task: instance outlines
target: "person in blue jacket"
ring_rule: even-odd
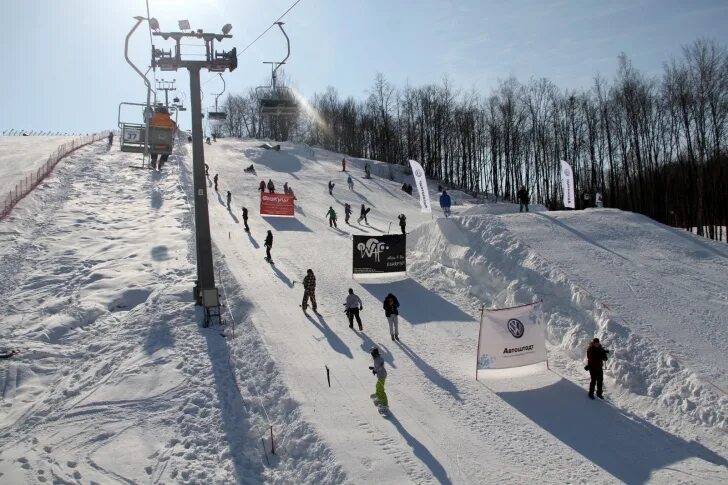
[[[443,191],[440,197],[440,206],[443,210],[446,217],[449,217],[450,213],[451,201],[451,199],[449,195],[446,190],[443,190]]]

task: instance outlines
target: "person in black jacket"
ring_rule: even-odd
[[[603,348],[598,338],[594,338],[587,348],[587,366],[584,368],[589,371],[591,377],[588,396],[592,399],[594,399],[595,384],[597,397],[603,399],[603,362],[609,359],[607,355],[609,351]]]
[[[218,174],[215,174],[213,178],[214,184],[214,189],[217,193],[218,189]]]
[[[403,235],[406,234],[405,227],[406,229],[406,218],[405,214],[401,214],[398,216],[399,222],[399,226],[400,224],[401,230]]]
[[[226,196],[227,205],[227,209],[230,210],[230,205],[232,196],[231,191],[228,190]]]
[[[529,200],[529,195],[524,185],[517,191],[517,196],[519,203],[519,212],[523,212],[524,207],[525,205],[525,212],[529,212],[529,206],[528,208]]]
[[[317,305],[315,296],[316,282],[316,278],[312,269],[307,269],[307,275],[303,278],[304,293],[301,307],[305,312],[307,308],[308,300],[310,299],[312,308],[314,312],[317,312]]]
[[[242,207],[242,214],[245,230],[246,232],[250,232],[250,230],[248,224],[248,210],[246,207]]]
[[[273,243],[273,236],[271,230],[267,230],[267,235],[265,239],[264,244],[266,248],[266,258],[265,258],[269,263],[272,262],[272,259],[270,251],[271,251]]]
[[[345,203],[344,209],[345,211],[345,223],[348,224],[349,224],[349,220],[352,213],[352,209],[350,205],[351,204]]]
[[[399,303],[396,297],[390,292],[385,298],[383,304],[383,308],[389,324],[390,333],[392,340],[396,340],[399,341],[398,330],[398,313]]]

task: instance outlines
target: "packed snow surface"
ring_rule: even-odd
[[[199,311],[190,300],[195,271],[190,158],[183,144],[160,173],[134,169],[138,159],[96,143],[74,153],[0,225],[0,306],[5,309],[0,328],[3,345],[21,352],[1,362],[0,477],[6,483],[64,482],[307,483],[727,483],[725,364],[719,360],[727,334],[725,316],[726,258],[723,246],[618,210],[517,214],[518,206],[502,203],[453,207],[454,218],[420,213],[417,197],[401,192],[402,177],[364,179],[364,160],[346,158],[355,186],[349,191],[340,161],[343,155],[286,143],[279,152],[262,149],[260,141],[221,140],[206,147],[209,208],[218,280],[224,303],[224,327],[201,328]],[[480,306],[499,307],[529,302],[542,297],[548,329],[549,369],[539,366],[473,375]],[[408,274],[397,278],[353,280],[351,272],[352,234],[399,233],[396,215],[407,214]],[[606,401],[589,401],[582,361],[586,343],[598,335],[613,352],[606,371]],[[257,185],[271,178],[280,192],[287,181],[297,196],[295,218],[259,217]],[[380,348],[388,369],[389,417],[382,417],[370,398],[376,381],[369,370],[371,346]],[[342,305],[349,287],[362,298],[364,331],[349,329]],[[391,291],[400,300],[400,342],[391,341],[381,301]],[[302,279],[309,267],[316,272],[319,314],[301,311]],[[273,267],[263,260],[265,231],[274,233]],[[368,225],[356,223],[361,203],[371,208]],[[338,212],[338,228],[330,228],[324,216],[331,206]],[[243,233],[241,206],[249,208],[251,233]],[[353,206],[351,225],[344,224],[343,203]],[[437,207],[436,182],[430,182],[432,202]],[[690,316],[703,319],[703,327],[684,320]],[[253,162],[258,176],[242,173]],[[213,175],[219,174],[219,192],[213,191]],[[226,208],[226,191],[232,194],[232,208]],[[330,179],[336,184],[332,196],[326,187]],[[277,453],[271,455],[271,429]]]
[[[49,155],[61,145],[73,139],[73,137],[63,136],[0,136],[0,199],[4,198],[10,191],[14,189],[16,184],[28,174],[33,172],[47,161]]]

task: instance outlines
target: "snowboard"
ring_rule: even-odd
[[[375,406],[377,407],[379,414],[386,417],[390,414],[388,406],[386,406],[380,405],[379,401],[377,399],[376,394],[371,394],[373,395],[370,395]]]

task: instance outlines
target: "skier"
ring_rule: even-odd
[[[365,204],[361,204],[360,216],[357,221],[359,224],[363,219],[368,226],[368,224],[367,216],[371,208],[365,208]]]
[[[398,217],[399,221],[399,226],[400,224],[401,230],[403,235],[406,234],[405,230],[406,224],[406,217],[404,214],[400,214]]]
[[[230,206],[232,195],[230,191],[228,189],[226,197],[227,203],[227,209],[230,210]]]
[[[214,179],[213,177],[214,185],[214,189],[217,193],[218,189],[218,174],[215,174]]]
[[[113,132],[110,131],[108,137],[108,144],[110,148],[113,144],[113,140],[114,136]]]
[[[331,180],[330,180],[328,184],[328,188],[330,196],[334,194],[332,192],[335,185]]]
[[[353,190],[354,183],[352,178],[351,175],[349,175],[347,181],[348,186],[350,190]]]
[[[342,171],[346,172],[346,162],[345,158],[342,158]]]
[[[349,288],[347,297],[344,305],[346,309],[345,311],[347,315],[349,322],[349,328],[353,328],[353,322],[355,317],[360,331],[364,329],[359,315],[360,310],[363,310],[363,306],[361,301],[359,297],[353,293],[353,289]]]
[[[242,207],[242,214],[245,230],[246,232],[250,232],[250,230],[248,224],[248,210],[246,207]]]
[[[382,412],[386,412],[388,408],[388,399],[385,390],[385,381],[387,376],[387,372],[385,368],[384,361],[379,352],[378,348],[374,347],[369,351],[373,359],[373,366],[368,367],[377,378],[377,382],[374,395],[376,398],[375,402],[380,408]]]
[[[331,228],[332,227],[337,228],[337,222],[336,224],[337,217],[336,213],[332,207],[330,206],[329,210],[326,215],[326,216],[329,220],[329,224]]]
[[[595,384],[597,397],[603,400],[603,362],[607,360],[609,351],[603,348],[598,338],[594,338],[587,348],[587,365],[584,369],[589,371],[591,379],[590,379],[588,398],[594,399]]]
[[[266,185],[264,180],[261,180],[258,190],[261,192],[261,196],[265,191]]]
[[[519,212],[523,212],[525,205],[525,212],[529,212],[529,206],[528,208],[529,200],[529,194],[525,187],[526,186],[522,186],[517,193],[517,197],[519,202]]]
[[[267,186],[269,193],[274,193],[275,189],[275,187],[272,181],[272,179],[269,179]]]
[[[270,250],[271,251],[273,243],[273,236],[271,230],[267,230],[267,235],[264,242],[264,246],[266,247],[266,258],[265,258],[269,263],[274,264],[273,263],[272,259]]]
[[[350,204],[346,203],[345,204],[344,208],[345,212],[345,222],[348,226],[349,223],[349,220],[352,213],[352,210]]]
[[[449,217],[450,213],[451,201],[451,199],[449,195],[446,190],[443,190],[443,191],[440,197],[440,205],[443,210],[446,217]]]
[[[317,305],[315,296],[316,282],[316,278],[312,269],[307,269],[307,275],[303,278],[304,293],[302,302],[301,306],[304,311],[306,311],[309,298],[310,298],[311,304],[313,311],[317,313]]]
[[[398,313],[399,303],[396,297],[391,292],[385,298],[383,302],[383,308],[385,311],[385,315],[388,321],[390,333],[392,340],[396,340],[399,341],[398,330]]]
[[[209,176],[209,166],[206,162],[205,164],[205,175],[208,176]]]

